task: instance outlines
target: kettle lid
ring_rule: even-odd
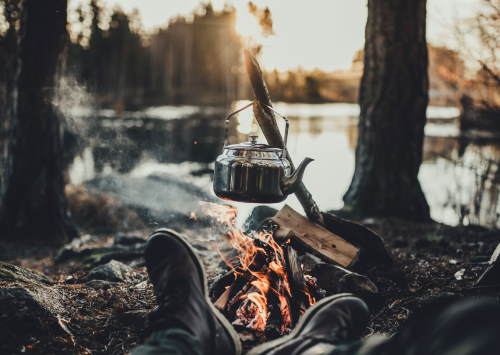
[[[250,136],[251,141],[237,144],[229,145],[224,147],[224,149],[235,150],[255,151],[262,152],[282,152],[282,149],[270,146],[266,144],[261,143],[257,143],[257,136]]]
[[[282,149],[274,147],[272,147],[266,144],[252,144],[249,142],[246,142],[242,143],[225,146],[224,149],[233,150],[258,151],[261,152],[280,152],[283,150]]]

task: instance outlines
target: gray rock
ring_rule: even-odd
[[[8,287],[4,287],[0,288],[0,313],[4,319],[6,315],[10,314],[16,317],[23,316],[23,314],[29,318],[38,317],[48,319],[57,313],[61,313],[65,310],[60,302],[61,296],[56,290],[46,286],[38,284],[31,284],[29,285],[23,285]]]
[[[95,289],[107,289],[112,288],[119,284],[119,282],[115,282],[102,280],[91,280],[86,282],[86,285]]]
[[[262,224],[266,219],[274,217],[278,211],[277,209],[267,206],[256,206],[252,211],[250,215],[244,223],[244,228],[246,232],[257,230]]]
[[[30,283],[34,283],[46,285],[50,285],[50,282],[44,275],[34,271],[11,264],[3,262],[0,262],[0,280],[5,281],[20,281]]]
[[[112,260],[123,261],[137,264],[142,263],[143,251],[145,243],[140,244],[140,243],[124,246],[125,245],[115,243],[113,246],[96,248],[75,249],[65,246],[61,251],[56,258],[56,262],[61,263],[70,261],[74,261],[93,266],[102,265]]]
[[[2,283],[0,290],[0,342],[2,350],[6,353],[16,352],[24,345],[28,344],[35,338],[59,336],[63,337],[68,336],[60,326],[59,318],[65,311],[63,305],[63,295],[55,288],[48,286],[50,282],[42,275],[28,269],[5,263],[0,263],[0,279]]]
[[[106,281],[119,282],[124,281],[128,272],[132,271],[132,268],[125,264],[115,260],[112,260],[107,263],[103,265],[100,265],[91,270],[87,276],[89,280],[102,280]]]
[[[145,244],[147,240],[139,236],[133,236],[135,235],[130,236],[126,235],[120,235],[115,238],[113,245],[124,246],[134,246],[138,244]]]

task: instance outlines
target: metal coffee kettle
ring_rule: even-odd
[[[305,168],[313,159],[306,157],[293,172],[290,163],[287,158],[286,146],[288,134],[289,123],[287,118],[277,112],[272,107],[266,106],[285,120],[284,149],[272,147],[266,144],[257,144],[257,136],[250,136],[252,141],[238,144],[227,145],[229,120],[237,114],[253,105],[252,102],[228,115],[225,122],[225,141],[222,154],[218,156],[215,162],[213,188],[216,195],[223,199],[243,202],[260,203],[274,203],[283,201],[290,194],[296,191],[302,179]]]

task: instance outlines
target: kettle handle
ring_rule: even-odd
[[[226,117],[225,122],[225,127],[224,146],[227,146],[228,142],[228,127],[230,119],[239,113],[248,108],[254,104],[254,101],[251,101],[251,102],[231,113]],[[285,116],[281,114],[277,111],[271,106],[267,105],[263,105],[266,107],[275,113],[275,114],[284,119],[285,123],[284,146],[284,150],[286,153],[288,135],[289,125],[289,120]]]

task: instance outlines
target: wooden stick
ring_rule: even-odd
[[[267,106],[272,106],[270,96],[263,78],[262,72],[258,63],[254,56],[246,49],[244,49],[245,67],[251,83],[254,95],[256,99],[254,106],[254,114],[263,132],[265,137],[270,145],[279,148],[284,148],[284,141],[278,128],[274,113]],[[316,223],[323,224],[323,217],[317,205],[312,196],[303,183],[301,183],[298,189],[295,193],[305,212],[308,218]],[[293,163],[288,151],[286,156],[293,168]]]

